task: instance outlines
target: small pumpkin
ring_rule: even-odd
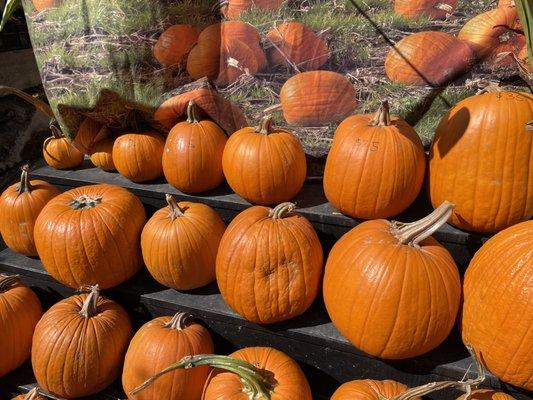
[[[53,136],[46,139],[43,143],[43,156],[46,163],[50,166],[56,169],[67,169],[74,168],[81,165],[84,159],[84,154],[75,147],[69,139],[65,137],[58,127],[53,122],[50,126]]]
[[[533,279],[533,219],[512,226],[500,232],[488,240],[474,256],[466,271],[464,281],[464,302],[462,316],[462,335],[464,341],[470,343],[482,356],[487,369],[503,381],[533,391],[533,354],[531,350],[533,343],[533,294],[531,290]],[[502,329],[502,327],[512,327],[512,329]]]
[[[254,9],[270,11],[277,10],[282,6],[284,0],[226,0],[222,5],[221,10],[224,16],[228,18],[235,18],[239,16],[244,12]]]
[[[92,146],[97,142],[105,138],[110,134],[106,126],[91,118],[85,118],[79,127],[75,138],[72,143],[78,150],[84,154],[91,154]]]
[[[159,133],[152,131],[146,131],[144,132],[136,132],[126,133],[115,139],[112,152],[112,157],[115,167],[120,174],[134,182],[144,182],[156,179],[163,175],[162,158],[165,142],[163,138]]]
[[[95,394],[110,385],[120,374],[122,363],[133,331],[127,313],[120,305],[100,295],[97,285],[90,292],[73,296],[56,303],[45,313],[37,325],[34,334],[31,360],[34,374],[40,387],[53,395],[69,399]]]
[[[95,143],[92,147],[90,155],[91,162],[97,167],[105,171],[112,171],[116,170],[112,155],[115,138],[106,138]]]
[[[289,131],[272,127],[272,121],[270,116],[266,116],[262,120],[259,127],[248,127],[235,132],[229,139],[224,150],[222,161],[223,171],[229,186],[238,194],[246,200],[253,204],[270,205],[290,200],[298,194],[305,181],[307,167],[304,149],[298,139]]]
[[[291,125],[304,126],[321,126],[340,121],[347,117],[355,111],[357,104],[355,88],[345,76],[331,71],[310,71],[297,74],[287,80],[282,87],[280,94],[280,99],[285,120]]]
[[[46,398],[40,394],[39,389],[38,387],[35,387],[28,392],[29,393],[23,394],[22,394],[13,398],[12,400],[46,400]]]
[[[394,0],[394,10],[396,14],[409,18],[416,18],[424,16],[433,19],[444,19],[449,17],[455,10],[459,0]]]
[[[207,285],[215,280],[215,273],[216,257],[220,241],[225,230],[225,225],[217,213],[208,206],[200,203],[183,202],[177,203],[173,197],[167,194],[166,200],[169,206],[159,210],[152,216],[143,229],[141,237],[141,246],[145,265],[152,276],[163,285],[179,290],[188,290],[197,288]]]
[[[298,364],[291,358],[282,352],[271,347],[249,347],[238,350],[229,356],[212,355],[208,354],[186,357],[163,370],[130,393],[136,394],[144,390],[162,376],[175,370],[208,365],[216,368],[209,378],[204,389],[202,400],[236,399],[243,398],[269,400],[311,400],[312,396],[308,381]]]
[[[450,253],[430,235],[447,221],[453,210],[453,205],[445,202],[425,219],[411,223],[389,222],[385,220],[375,220],[363,222],[344,235],[334,246],[330,253],[326,264],[323,288],[325,305],[333,323],[342,335],[358,348],[371,355],[386,359],[401,359],[414,357],[432,350],[444,341],[454,325],[460,302],[461,286],[458,269]]]
[[[58,189],[44,180],[29,180],[29,165],[22,166],[20,182],[12,185],[5,190],[0,197],[0,232],[5,243],[11,250],[27,256],[36,256],[37,252],[34,239],[34,227],[36,219],[43,208],[49,201],[60,193]]]
[[[511,396],[504,393],[486,389],[479,389],[477,390],[473,390],[468,398],[468,399],[473,400],[516,400]],[[459,400],[465,400],[467,395],[463,395],[456,399]]]
[[[46,205],[39,215],[35,224],[34,234],[37,251],[45,269],[50,275],[63,284],[75,288],[85,285],[99,284],[103,288],[109,288],[118,285],[136,273],[142,265],[142,256],[140,248],[140,235],[146,220],[145,212],[141,201],[128,191],[120,187],[106,184],[99,184],[72,189],[57,196]]]
[[[336,390],[330,400],[390,400],[395,399],[399,396],[405,394],[409,389],[406,385],[392,380],[374,380],[367,379],[363,380],[356,380],[344,383]],[[421,400],[418,396],[414,397],[406,397],[415,400]]]
[[[311,29],[300,22],[293,21],[291,22],[285,22],[272,28],[267,34],[267,38],[273,46],[268,53],[269,60],[272,65],[277,65],[294,66],[298,70],[316,70],[323,66],[327,61],[329,57],[329,50],[326,42],[322,39]]]
[[[53,8],[59,7],[63,2],[63,0],[32,0],[32,2],[37,12],[41,12],[48,9]]]
[[[358,218],[371,219],[391,217],[398,214],[409,206],[417,196],[422,185],[425,171],[425,155],[423,145],[415,130],[400,117],[390,116],[388,102],[384,101],[376,115],[357,115],[349,117],[340,124],[335,133],[331,149],[328,155],[324,172],[324,189],[327,199],[344,214]]]
[[[186,193],[199,193],[216,188],[225,180],[222,168],[222,157],[227,138],[223,130],[216,124],[209,120],[201,120],[195,103],[191,100],[188,107],[188,117],[187,121],[179,123],[173,127],[167,138],[162,158],[163,171],[166,179],[173,186]]]
[[[216,261],[216,274],[218,286],[225,301],[232,309],[248,320],[257,323],[268,324],[287,320],[301,314],[311,305],[318,293],[322,274],[323,256],[321,244],[315,231],[307,219],[292,212],[296,206],[291,203],[283,203],[272,209],[261,206],[254,206],[242,212],[232,221],[221,240]]]
[[[0,274],[0,355],[0,377],[5,375],[21,366],[30,356],[33,333],[36,325],[42,315],[41,303],[33,291],[21,282],[18,276],[12,275],[11,276]]]
[[[166,66],[172,66],[180,64],[186,57],[197,41],[201,30],[191,25],[179,24],[181,25],[173,25],[167,28],[159,37],[154,47],[154,56],[161,65]]]
[[[405,37],[389,50],[385,60],[385,71],[389,79],[394,82],[402,83],[406,85],[423,86],[427,85],[436,86],[444,85],[468,70],[474,57],[472,51],[468,45],[454,36],[445,32],[438,31],[417,32]]]
[[[176,359],[203,354],[209,354],[213,352],[213,343],[208,330],[198,323],[193,322],[190,314],[180,312],[171,317],[165,316],[156,318],[142,326],[133,337],[126,353],[122,378],[123,389],[127,394],[164,368],[172,364]],[[201,398],[203,388],[211,370],[208,365],[196,368],[181,370],[176,370],[160,379],[145,390],[134,396],[128,394],[128,399],[145,400],[161,399],[182,400],[195,400]]]

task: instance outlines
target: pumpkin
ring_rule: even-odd
[[[347,117],[354,112],[357,105],[355,88],[345,76],[331,71],[310,71],[297,74],[287,80],[282,87],[280,94],[280,100],[283,110],[283,115],[288,124],[300,126],[321,126],[340,121]]]
[[[173,66],[181,63],[186,57],[197,41],[200,33],[199,29],[190,25],[173,25],[166,29],[159,37],[154,47],[154,56],[161,65],[166,66]]]
[[[468,399],[473,400],[516,400],[511,396],[504,393],[486,389],[479,389],[477,390],[473,390],[468,398]],[[466,400],[466,395],[462,395],[456,400]]]
[[[303,313],[312,303],[318,292],[322,275],[323,255],[321,244],[312,226],[306,218],[292,212],[296,206],[291,203],[283,203],[272,209],[261,206],[254,206],[242,212],[232,221],[221,240],[216,261],[216,277],[221,294],[228,305],[247,320],[257,323],[268,324],[287,320]]]
[[[63,2],[63,0],[32,0],[32,2],[37,12],[41,12],[50,8],[52,8],[59,7]]]
[[[355,115],[344,120],[338,127],[335,133],[331,149],[328,155],[324,172],[324,189],[327,199],[342,213],[353,217],[369,219],[384,218],[396,215],[408,207],[417,196],[422,185],[425,171],[425,154],[421,140],[413,128],[400,117],[390,116],[388,102],[384,101],[376,115]]]
[[[304,184],[306,175],[306,162],[305,153],[299,140],[290,132],[279,128],[273,128],[271,117],[267,116],[262,119],[259,127],[254,128],[250,127],[244,128],[234,133],[229,139],[224,150],[222,161],[223,171],[228,183],[233,190],[242,197],[253,204],[270,205],[290,200],[298,194]]]
[[[222,168],[222,157],[227,138],[223,130],[211,120],[201,120],[195,103],[191,100],[188,107],[188,117],[187,121],[179,123],[173,127],[167,138],[162,159],[163,172],[167,181],[182,192],[189,193],[198,193],[213,189],[220,185],[225,180]]]
[[[525,36],[510,29],[506,34],[500,37],[500,43],[486,56],[485,62],[492,66],[504,66],[515,65],[517,57],[526,44]]]
[[[112,155],[115,139],[111,138],[106,138],[95,143],[92,148],[90,155],[91,162],[97,167],[98,167],[105,171],[112,171],[116,170]]]
[[[371,355],[386,359],[401,359],[414,357],[432,350],[445,340],[453,327],[458,310],[461,293],[461,285],[458,270],[450,253],[429,235],[446,222],[453,210],[453,205],[445,202],[431,214],[417,222],[405,223],[376,220],[363,222],[344,235],[332,248],[326,264],[323,288],[325,305],[333,323],[342,335],[358,348]]]
[[[37,252],[34,240],[34,227],[37,217],[43,208],[49,201],[60,193],[56,187],[42,180],[29,180],[29,167],[26,165],[22,167],[20,182],[12,185],[5,190],[0,197],[0,232],[5,243],[11,250],[29,256],[36,256]]]
[[[316,70],[323,66],[327,61],[329,57],[329,51],[326,42],[319,37],[314,31],[302,23],[293,21],[294,22],[286,22],[276,26],[268,32],[267,38],[273,46],[268,53],[271,65],[277,65],[294,66],[298,70]]]
[[[473,56],[472,51],[468,45],[451,34],[439,31],[417,32],[405,37],[389,50],[385,60],[385,72],[391,81],[407,85],[422,86],[426,85],[439,86],[446,84],[469,69]]]
[[[162,158],[165,142],[163,138],[159,133],[150,131],[145,132],[125,133],[117,138],[114,143],[112,153],[113,162],[118,172],[125,177],[134,182],[143,182],[153,180],[163,175]]]
[[[107,127],[98,122],[91,118],[85,118],[83,122],[79,126],[76,136],[72,143],[79,151],[85,154],[91,154],[92,146],[97,142],[107,137],[109,134]]]
[[[183,202],[177,203],[173,197],[167,194],[168,207],[159,210],[152,216],[143,229],[141,237],[141,246],[145,265],[152,276],[163,285],[180,290],[188,290],[197,288],[207,285],[215,280],[215,273],[216,257],[220,241],[225,230],[225,225],[217,213],[208,206],[200,203]]]
[[[21,282],[18,276],[11,276],[0,274],[0,355],[0,378],[22,365],[30,356],[32,338],[35,327],[42,314],[42,310],[39,300],[33,291]]]
[[[56,303],[44,315],[35,328],[31,358],[34,375],[40,387],[53,395],[69,399],[95,394],[109,385],[120,375],[122,363],[133,331],[127,313],[120,305],[104,297],[100,296],[98,286],[93,286],[90,292],[73,296]]]
[[[394,10],[396,14],[409,18],[417,18],[423,16],[433,19],[444,19],[449,17],[454,11],[458,4],[458,0],[394,0]]]
[[[28,392],[29,393],[23,394],[22,394],[13,398],[12,400],[46,400],[46,398],[39,394],[39,387],[35,387]]]
[[[204,389],[202,400],[240,399],[285,400],[311,400],[312,396],[309,384],[303,372],[297,363],[281,351],[268,347],[249,347],[238,350],[229,356],[211,355],[206,354],[186,357],[163,370],[135,389],[132,394],[138,393],[145,389],[162,376],[177,369],[185,369],[207,365],[216,368],[209,378]]]
[[[109,288],[118,285],[136,273],[142,265],[142,257],[140,247],[140,235],[146,220],[144,209],[139,199],[124,188],[106,184],[99,184],[72,189],[59,195],[53,199],[43,208],[36,221],[34,232],[36,248],[45,269],[50,275],[63,284],[75,288],[85,285],[99,284],[103,288]]]
[[[211,337],[206,328],[199,324],[191,321],[192,315],[185,313],[178,313],[171,317],[159,317],[145,324],[137,331],[130,344],[125,357],[122,379],[122,384],[125,392],[128,393],[164,368],[175,362],[176,358],[180,359],[187,356],[191,356],[213,352],[213,345]],[[127,396],[131,399],[142,400],[162,399],[175,400],[196,400],[201,398],[204,385],[211,370],[209,366],[183,370],[176,370],[160,379],[148,388],[136,396]]]
[[[75,147],[73,145],[71,141],[63,135],[63,134],[55,124],[51,124],[50,127],[52,131],[53,135],[45,140],[43,143],[43,156],[46,163],[50,166],[56,169],[69,169],[82,165],[84,158],[84,154]]]
[[[376,380],[364,379],[366,380],[356,380],[344,383],[336,390],[330,400],[390,400],[394,399],[398,396],[403,394],[409,390],[407,386],[398,382],[390,380],[384,380],[380,381]],[[420,397],[412,397],[410,398],[420,400]]]
[[[533,216],[533,176],[530,172],[533,158],[533,139],[531,123],[533,119],[533,96],[525,93],[509,92],[495,92],[469,97],[451,108],[438,125],[430,151],[429,172],[429,194],[433,207],[445,200],[453,202],[456,206],[450,222],[461,229],[478,232],[496,232]]]
[[[514,0],[499,0],[498,3],[498,7],[516,7],[516,1]]]
[[[464,282],[464,301],[462,317],[462,332],[463,340],[471,344],[482,356],[487,369],[503,381],[533,391],[533,354],[531,350],[533,343],[533,295],[531,291],[531,283],[533,279],[533,221],[529,220],[515,225],[500,232],[488,240],[475,255],[466,270]],[[512,329],[502,329],[502,327],[512,327]]]
[[[230,18],[234,18],[238,17],[242,13],[254,9],[270,11],[277,10],[282,6],[284,0],[228,0],[222,3],[221,10],[224,16]]]

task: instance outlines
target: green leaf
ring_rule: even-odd
[[[2,14],[2,19],[0,25],[0,32],[4,27],[7,22],[11,17],[15,11],[21,4],[21,0],[7,0]]]
[[[523,26],[524,32],[526,36],[528,49],[529,61],[532,68],[533,68],[533,2],[530,0],[516,0],[516,4],[518,8],[518,12]]]

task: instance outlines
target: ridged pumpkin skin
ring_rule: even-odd
[[[76,188],[57,196],[44,207],[36,221],[34,233],[37,251],[44,267],[50,275],[63,284],[75,288],[85,285],[97,284],[104,289],[118,285],[136,273],[142,265],[142,258],[139,241],[141,232],[146,220],[145,211],[139,199],[125,189],[112,185],[101,184]]]
[[[22,365],[30,356],[33,333],[36,325],[42,315],[42,311],[40,301],[32,290],[22,283],[15,277],[10,277],[0,274],[0,355],[0,378]]]
[[[431,148],[429,167],[429,190],[431,202],[435,206],[446,200],[453,202],[456,206],[450,222],[461,229],[478,232],[496,232],[533,216],[533,175],[530,170],[533,163],[533,135],[525,125],[533,119],[533,96],[525,93],[501,92],[487,93],[470,97],[456,104],[442,119],[437,129]]]
[[[0,196],[0,232],[5,243],[11,250],[27,256],[36,256],[37,252],[34,239],[34,228],[36,219],[43,208],[49,201],[60,193],[58,189],[54,186],[45,181],[39,180],[29,180],[28,175],[28,168],[26,165],[23,169],[20,182],[14,184],[7,188]]]
[[[419,242],[420,248],[410,243],[402,243],[393,230],[396,225],[385,220],[373,220],[361,223],[346,234],[336,243],[330,253],[326,264],[323,288],[324,301],[329,315],[340,333],[358,348],[373,356],[388,359],[402,359],[414,357],[432,350],[444,341],[453,327],[459,306],[461,291],[459,273],[452,257],[446,249],[430,236]]]
[[[338,127],[334,136],[332,146],[328,155],[324,173],[324,190],[327,198],[341,213],[358,218],[371,219],[391,217],[398,214],[409,206],[417,196],[422,185],[425,171],[425,154],[421,140],[413,128],[400,117],[390,117],[387,102],[381,108],[377,115],[355,115],[344,120]]]
[[[533,346],[533,294],[531,290],[533,279],[533,221],[531,220],[513,226],[499,233],[487,241],[472,259],[465,274],[464,285],[464,301],[462,319],[462,333],[464,341],[472,345],[476,352],[481,353],[486,368],[503,381],[533,391],[533,354],[531,350]],[[502,327],[512,327],[512,329],[502,329]]]
[[[114,164],[112,155],[115,139],[111,138],[106,138],[95,143],[92,147],[90,155],[91,162],[97,167],[105,171],[113,171],[117,169]]]
[[[91,151],[94,144],[99,141],[106,138],[109,134],[107,127],[95,120],[91,118],[85,118],[83,122],[79,126],[76,136],[71,144],[84,154],[91,154]]]
[[[54,8],[60,6],[63,2],[63,0],[32,0],[32,2],[37,12],[40,12],[45,10],[49,8]]]
[[[270,10],[276,10],[280,8],[284,0],[229,0],[226,5],[221,10],[224,16],[230,18],[234,18],[238,17],[242,13],[253,9]]]
[[[178,123],[170,132],[166,141],[162,159],[163,170],[166,180],[173,186],[185,193],[199,193],[216,188],[225,180],[222,168],[222,156],[227,140],[227,136],[221,128],[210,120],[201,120],[197,112],[195,103],[191,101],[189,105],[189,116],[187,121]]]
[[[165,141],[161,135],[156,132],[140,132],[138,133],[127,133],[120,136],[115,140],[113,147],[112,156],[115,167],[120,174],[134,182],[143,182],[153,180],[163,175],[162,162],[162,158]]]
[[[398,382],[390,380],[381,380],[383,381],[364,379],[366,380],[355,380],[342,384],[335,392],[331,398],[331,400],[375,400],[392,399],[408,390],[407,386]],[[420,399],[418,396],[412,400]]]
[[[132,339],[125,357],[122,379],[123,388],[129,399],[144,400],[164,399],[169,400],[201,400],[203,388],[211,369],[207,366],[174,371],[161,378],[148,388],[134,396],[128,395],[133,389],[158,372],[178,360],[186,356],[201,354],[211,354],[213,350],[213,344],[209,332],[200,324],[186,322],[191,317],[182,313],[172,317],[167,316],[156,318],[142,326]]]
[[[141,237],[141,246],[146,267],[152,276],[163,285],[179,290],[188,290],[197,288],[207,285],[215,280],[216,257],[220,241],[225,230],[225,225],[217,213],[208,206],[200,203],[182,202],[176,203],[172,196],[166,195],[169,206],[159,210],[153,215],[144,227]]]
[[[290,124],[300,126],[321,126],[340,121],[352,114],[357,106],[356,91],[354,87],[345,76],[331,71],[310,71],[297,74],[287,80],[280,91],[280,99],[285,120]]]
[[[292,199],[299,193],[305,181],[307,167],[304,149],[298,139],[291,132],[276,128],[272,128],[270,117],[265,117],[258,128],[247,127],[235,132],[229,139],[224,150],[222,161],[223,171],[229,186],[239,195],[252,204],[267,205],[278,204]]]
[[[84,159],[84,154],[75,147],[70,140],[63,136],[61,132],[57,128],[53,128],[54,135],[46,139],[43,143],[43,158],[48,165],[56,169],[67,169],[74,168],[81,165]]]
[[[486,57],[485,62],[492,66],[516,66],[516,58],[520,59],[519,56],[520,52],[526,44],[526,40],[523,34],[512,31],[508,31],[505,35],[505,40],[500,42]]]
[[[515,7],[516,5],[516,0],[499,0],[498,5],[498,7]]]
[[[231,222],[221,240],[216,262],[216,277],[221,294],[231,308],[248,320],[257,323],[267,324],[287,320],[303,313],[312,303],[318,292],[322,274],[323,258],[322,247],[315,231],[309,221],[300,215],[291,213],[295,206],[290,203],[284,203],[273,210],[263,206],[254,206],[242,212]]]
[[[94,296],[94,293],[76,295],[58,302],[47,311],[37,325],[33,339],[32,356],[31,360],[34,374],[40,387],[54,395],[69,399],[95,394],[109,385],[120,375],[122,363],[132,334],[132,329],[127,313],[120,305],[106,298],[97,296],[94,303],[95,309],[85,317],[82,310],[88,296]]]
[[[159,37],[154,47],[154,56],[161,65],[166,66],[171,66],[179,64],[184,60],[198,39],[201,30],[190,25],[173,25],[166,29]]]
[[[385,72],[391,81],[416,86],[423,86],[427,85],[436,86],[444,85],[468,70],[474,58],[472,51],[468,45],[451,34],[438,31],[428,31],[415,33],[405,37],[390,49],[385,60]]]
[[[445,19],[449,15],[453,13],[458,4],[458,0],[394,0],[394,10],[396,14],[404,16],[408,18],[415,18],[425,16],[434,19]]]
[[[513,397],[502,392],[498,392],[490,390],[484,389],[479,389],[477,390],[473,390],[471,396],[468,398],[471,400],[515,400]],[[456,400],[464,400],[467,395],[462,395]]]

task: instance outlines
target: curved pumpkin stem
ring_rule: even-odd
[[[270,115],[265,115],[261,120],[259,125],[256,129],[255,132],[260,134],[267,135],[271,133],[272,131],[272,116]]]
[[[35,387],[32,389],[25,395],[24,400],[33,400],[37,399],[40,394],[39,392],[39,388],[37,387]]]
[[[268,371],[260,369],[246,361],[226,356],[205,354],[201,355],[188,356],[171,365],[155,375],[133,390],[130,394],[134,395],[151,385],[156,380],[167,373],[171,372],[178,369],[187,369],[206,365],[234,373],[238,375],[245,387],[244,392],[248,394],[249,398],[255,400],[270,400],[277,383],[272,374]]]
[[[86,318],[91,318],[98,315],[98,309],[97,304],[99,299],[100,293],[99,285],[95,285],[90,288],[90,292],[85,299],[82,307],[80,311],[80,315]]]
[[[20,183],[17,191],[19,195],[26,192],[31,192],[33,189],[29,179],[29,166],[30,165],[26,164],[22,166],[21,170],[22,170],[21,174]]]
[[[192,314],[184,312],[177,312],[172,318],[169,322],[164,325],[165,329],[166,328],[177,330],[182,330],[186,328],[189,324],[192,318],[193,319],[194,318]]]
[[[15,95],[21,98],[31,104],[36,108],[44,113],[52,119],[56,118],[50,106],[44,102],[18,89],[12,87],[4,86],[0,86],[0,93],[7,93]]]
[[[451,15],[453,12],[454,11],[453,7],[448,4],[444,3],[438,3],[434,5],[433,8],[444,11],[448,14]]]
[[[57,125],[55,120],[53,120],[50,122],[50,126],[49,126],[52,132],[52,138],[57,139],[61,139],[65,137],[63,133]]]
[[[296,209],[296,204],[289,202],[285,202],[280,204],[274,208],[270,210],[268,217],[274,219],[279,219],[283,218],[287,216]]]
[[[390,108],[389,104],[387,100],[383,100],[381,104],[373,119],[369,122],[368,126],[387,126],[391,125]]]
[[[170,208],[170,211],[169,216],[171,220],[175,220],[176,218],[184,216],[184,214],[186,210],[185,208],[181,208],[173,196],[169,194],[165,194],[165,198]]]
[[[396,221],[391,221],[391,233],[403,244],[407,244],[416,248],[420,248],[419,243],[433,234],[438,229],[448,221],[455,207],[455,205],[447,201],[445,201],[429,215],[422,219],[411,223],[404,223]]]
[[[20,284],[20,275],[6,275],[0,274],[0,293],[7,291],[10,288],[16,284]]]
[[[190,100],[187,107],[187,122],[190,123],[199,123],[200,119],[198,113],[198,108],[196,104],[193,100]]]

